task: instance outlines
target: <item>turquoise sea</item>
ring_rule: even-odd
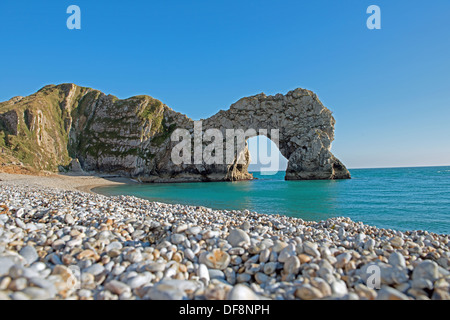
[[[350,169],[352,180],[318,181],[284,181],[285,172],[278,172],[273,175],[262,175],[257,172],[252,173],[258,180],[235,182],[185,183],[155,184],[137,184],[96,188],[95,192],[110,195],[131,195],[155,201],[176,204],[200,205],[218,209],[247,209],[261,213],[286,215],[301,218],[305,220],[324,220],[331,217],[342,216],[350,217],[353,221],[359,221],[382,228],[402,230],[425,230],[438,233],[450,234],[450,167],[417,167],[413,168]]]

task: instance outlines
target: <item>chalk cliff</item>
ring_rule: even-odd
[[[194,130],[194,121],[181,113],[176,112],[160,101],[149,96],[137,96],[122,100],[93,89],[70,84],[48,85],[28,97],[16,97],[0,104],[0,143],[2,159],[14,159],[21,164],[40,170],[55,171],[59,170],[92,171],[117,174],[136,178],[146,182],[191,181],[222,181],[251,179],[252,175],[247,172],[250,159],[248,149],[244,148],[229,164],[199,164],[187,163],[178,165],[172,162],[171,151],[180,142],[171,140],[172,133],[177,129],[187,129],[193,136]],[[227,110],[220,112],[202,122],[203,131],[214,127],[221,131],[225,138],[227,129],[266,129],[268,138],[272,129],[279,129],[279,150],[289,160],[286,175],[287,180],[322,179],[350,179],[349,171],[330,151],[334,135],[335,120],[330,112],[312,91],[297,89],[283,95],[267,96],[263,94],[240,99]],[[203,142],[203,149],[209,145]]]

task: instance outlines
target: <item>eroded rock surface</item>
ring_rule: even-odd
[[[11,156],[36,169],[55,171],[62,168],[70,169],[72,159],[78,159],[82,170],[118,174],[136,178],[145,182],[192,181],[219,181],[252,179],[247,169],[251,159],[247,147],[236,153],[232,161],[216,164],[192,163],[174,164],[170,153],[179,142],[171,141],[171,135],[177,129],[188,129],[193,138],[194,132],[194,121],[181,113],[176,112],[160,101],[148,96],[137,96],[122,100],[95,90],[70,84],[48,85],[31,96],[15,98],[0,104],[0,145]],[[272,130],[279,130],[279,150],[289,160],[286,176],[287,180],[318,179],[342,179],[351,178],[348,170],[330,151],[334,135],[335,121],[330,111],[324,106],[313,92],[303,89],[296,89],[284,95],[267,96],[263,94],[241,99],[225,111],[221,111],[202,122],[202,130],[216,128],[226,137],[226,129],[255,129],[256,133],[246,137],[262,134],[274,139],[271,135]],[[209,145],[203,142],[203,149]],[[225,150],[226,140],[223,144]]]

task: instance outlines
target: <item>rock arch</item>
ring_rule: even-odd
[[[225,138],[227,129],[242,129],[246,131],[254,128],[259,134],[261,129],[265,129],[267,133],[261,133],[271,139],[271,130],[279,130],[279,142],[278,147],[281,153],[288,161],[285,180],[347,179],[350,179],[350,173],[346,168],[331,152],[331,143],[334,138],[334,129],[335,121],[330,110],[324,107],[316,95],[311,91],[299,88],[284,95],[267,96],[263,93],[254,96],[243,98],[235,103],[226,111],[222,110],[209,118],[202,120],[202,127],[204,131],[211,128],[219,129]],[[171,180],[190,181],[244,180],[253,178],[247,171],[250,159],[247,147],[241,155],[245,160],[245,164],[218,164],[208,165],[204,164],[175,166],[170,160],[166,159],[166,166],[162,166],[158,174],[143,178],[147,181],[167,181]],[[181,127],[189,128],[192,133],[193,121],[188,118]],[[168,149],[174,146],[173,142],[169,144]]]
[[[279,149],[281,153],[288,161],[288,166],[286,172],[286,180],[335,179],[347,179],[351,176],[346,168],[331,152],[331,143],[334,139],[334,129],[335,121],[330,110],[323,106],[316,94],[308,90],[298,88],[284,95],[267,96],[263,93],[258,95],[241,99],[230,107],[227,111],[221,111],[204,121],[206,127],[232,128],[253,129],[267,129],[267,136],[270,140],[270,133],[272,129],[279,129]]]

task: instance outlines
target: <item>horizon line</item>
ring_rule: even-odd
[[[405,168],[423,168],[442,167],[450,167],[450,164],[446,164],[448,165],[428,165],[408,166],[399,166],[379,167],[366,167],[348,168],[349,170],[368,169],[386,169]],[[275,170],[277,171],[271,170],[265,170],[268,172],[278,172],[287,171],[285,170]],[[263,172],[260,170],[248,170],[248,172]]]

